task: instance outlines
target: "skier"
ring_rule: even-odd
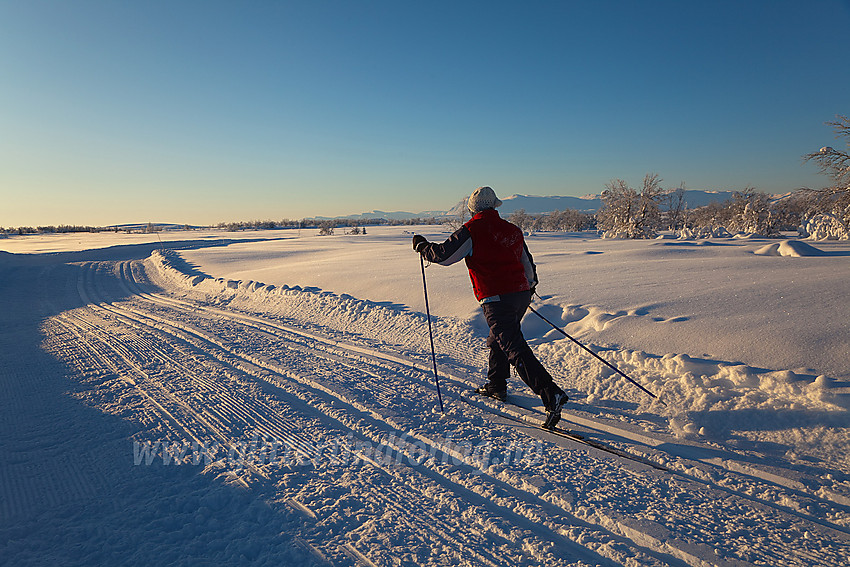
[[[500,217],[495,209],[502,204],[491,187],[481,186],[474,191],[467,203],[472,218],[441,244],[428,242],[422,235],[413,235],[413,249],[430,262],[448,266],[464,259],[469,270],[474,293],[481,306],[490,329],[487,344],[490,350],[489,357],[488,382],[475,390],[476,393],[503,401],[507,400],[507,379],[510,374],[510,364],[515,367],[519,376],[542,400],[547,414],[543,427],[550,429],[555,427],[561,416],[561,409],[568,399],[566,393],[554,383],[552,377],[535,356],[522,335],[520,322],[529,306],[537,283],[536,267],[525,243],[521,229]]]

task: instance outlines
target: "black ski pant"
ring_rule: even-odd
[[[562,390],[553,381],[552,377],[539,361],[523,337],[520,323],[530,304],[531,291],[500,295],[500,300],[481,304],[490,331],[487,342],[489,349],[489,362],[488,379],[491,390],[506,390],[511,365],[515,367],[519,376],[542,400],[547,410],[553,406],[554,396]]]

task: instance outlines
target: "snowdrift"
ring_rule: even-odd
[[[793,240],[785,240],[778,243],[772,243],[759,248],[753,252],[757,255],[795,257],[820,256],[824,255],[823,251],[811,245],[801,241]]]

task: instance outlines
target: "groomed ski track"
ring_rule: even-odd
[[[57,546],[56,564],[80,564],[106,558],[111,564],[165,563],[169,554],[146,556],[137,549],[147,544],[152,554],[177,542],[178,553],[230,565],[261,558],[266,564],[319,565],[837,565],[850,561],[850,507],[837,496],[832,497],[799,472],[752,465],[747,456],[638,431],[578,411],[566,413],[561,425],[636,457],[633,461],[515,421],[533,415],[534,408],[504,406],[505,418],[457,399],[477,381],[464,372],[465,364],[445,355],[440,361],[447,414],[435,413],[436,395],[426,354],[356,337],[349,332],[234,306],[222,298],[193,292],[163,277],[155,258],[15,265],[4,274],[8,289],[27,289],[34,299],[5,295],[11,324],[37,305],[44,317],[39,330],[43,349],[54,358],[15,358],[12,335],[3,334],[4,362],[3,456],[8,464],[2,486],[0,562],[11,565],[44,558],[43,539]],[[144,492],[152,499],[111,550],[72,544],[80,535],[105,536],[125,511],[118,504]],[[49,411],[38,411],[40,382],[51,391],[71,391]],[[63,536],[49,536],[37,525],[48,515],[48,526],[76,526]],[[89,419],[60,430],[81,408]],[[68,515],[65,523],[51,516],[51,511]],[[115,429],[102,430],[104,415]]]

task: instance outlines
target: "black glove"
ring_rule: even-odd
[[[412,243],[413,243],[413,249],[417,252],[421,253],[424,248],[428,243],[427,239],[420,235],[414,235]]]

